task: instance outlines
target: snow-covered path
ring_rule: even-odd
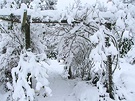
[[[52,90],[52,96],[50,97],[45,98],[46,100],[44,101],[75,101],[75,97],[71,95],[72,91],[74,87],[75,83],[74,81],[67,81],[61,78],[61,76],[57,74],[54,75],[55,77],[52,76],[51,78],[51,75],[49,81],[51,82],[50,87]]]
[[[41,98],[42,97],[38,98],[41,100],[39,101],[76,101],[75,97],[72,93],[73,89],[76,84],[76,81],[74,80],[67,80],[63,78],[62,78],[61,74],[63,73],[63,65],[59,64],[57,61],[53,60],[50,61],[54,64],[51,64],[48,68],[48,73],[49,77],[48,79],[50,83],[50,87],[52,91],[52,95],[51,97]]]
[[[92,101],[97,101],[98,96],[98,92],[97,88],[90,85],[88,85],[84,82],[82,81],[78,81],[80,82],[79,84],[77,80],[70,80],[62,78],[62,74],[64,69],[63,70],[63,65],[58,63],[57,61],[53,60],[51,60],[52,64],[48,67],[48,71],[49,77],[48,79],[50,83],[50,87],[52,90],[52,96],[50,97],[43,98],[37,101],[78,101],[77,99],[79,99],[79,101],[87,101],[91,100]],[[119,89],[121,91],[117,92],[120,97],[119,93],[120,94],[125,94],[123,95],[127,98],[126,99],[125,101],[134,101],[135,97],[135,89],[133,89],[135,84],[134,77],[135,77],[134,70],[135,70],[134,66],[129,64],[125,62],[124,63],[120,63],[121,70],[116,70],[114,78],[114,81],[118,88],[119,87],[123,87]],[[73,91],[75,90],[75,87],[77,92]],[[78,95],[74,95],[75,92]],[[126,86],[123,86],[123,82],[124,84]],[[111,101],[111,99],[107,100],[110,101]]]
[[[70,80],[66,79],[65,79],[61,76],[63,73],[64,69],[64,65],[63,65],[59,63],[55,60],[51,60],[51,64],[50,66],[46,65],[44,66],[47,68],[49,77],[48,79],[50,83],[49,87],[51,88],[52,92],[52,96],[49,97],[37,96],[35,101],[97,101],[99,100],[99,96],[100,92],[97,88],[97,87],[90,85],[88,82],[77,79]],[[116,99],[115,101],[120,101],[119,98],[120,96],[121,101],[135,101],[135,89],[134,84],[135,86],[135,79],[134,81],[135,75],[135,65],[131,65],[125,62],[125,61],[120,63],[120,69],[116,69],[116,70],[114,74],[114,82],[116,87],[117,85],[116,95]],[[1,92],[0,93],[0,98],[3,100],[0,100],[1,101],[7,101],[6,99],[10,92],[8,92],[5,94]],[[106,96],[106,101],[113,101],[115,100],[112,100]],[[12,101],[11,99],[10,101]]]

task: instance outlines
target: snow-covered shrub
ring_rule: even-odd
[[[21,32],[19,28],[19,25],[13,24],[12,29],[13,30],[9,30],[8,27],[9,26],[11,25],[4,21],[1,21],[0,26],[0,47],[1,45],[0,50],[0,62],[1,66],[0,68],[1,72],[0,73],[1,75],[0,80],[2,84],[6,84],[8,82],[12,82],[11,71],[12,67],[14,67],[18,65],[19,58],[23,44],[23,35],[19,32]]]
[[[28,8],[33,9],[35,9],[35,7],[41,10],[53,10],[57,8],[55,7],[57,3],[57,0],[1,0],[0,4],[0,8],[12,8],[16,9],[20,8],[22,3],[25,3],[26,4]]]
[[[121,41],[119,45],[120,53],[120,57],[121,57],[125,56],[128,52],[128,50],[129,52],[131,48],[133,44],[134,44],[132,39],[128,39],[127,38],[123,39],[122,43]]]
[[[58,59],[63,59],[65,64],[66,64],[66,68],[67,70],[70,74],[69,73],[69,78],[75,78],[76,76],[80,77],[84,79],[88,79],[89,78],[88,74],[89,75],[88,71],[89,71],[91,67],[91,63],[88,59],[91,48],[91,45],[89,39],[87,40],[86,41],[85,37],[89,37],[88,33],[87,33],[83,30],[87,28],[87,27],[81,23],[77,25],[72,27],[73,26],[67,26],[62,28],[68,28],[69,31],[64,33],[64,35],[63,35],[59,44],[58,51]]]
[[[135,55],[134,54],[135,50],[135,46],[134,44],[127,54],[126,57],[127,62],[129,62],[131,64],[135,64]]]
[[[32,43],[31,43],[32,45],[31,46],[32,50],[36,53],[41,53],[45,52],[48,58],[56,59],[57,58],[58,50],[57,50],[59,39],[60,41],[60,37],[56,35],[58,34],[55,34],[59,32],[59,29],[56,28],[58,27],[54,25],[50,26],[52,25],[38,24],[31,24],[31,37]],[[39,31],[40,29],[40,33]]]
[[[57,3],[57,0],[32,0],[32,2],[29,2],[29,7],[30,9],[34,9],[47,10],[53,10],[57,8],[55,7]]]
[[[34,99],[37,93],[41,94],[40,93],[41,88],[43,90],[42,95],[43,96],[50,96],[51,94],[51,89],[47,86],[49,85],[49,81],[47,79],[48,77],[47,72],[45,68],[42,64],[43,60],[45,62],[47,62],[47,59],[45,54],[35,54],[31,52],[26,51],[22,51],[21,55],[20,56],[20,60],[17,67],[14,67],[12,70],[13,86],[13,94],[12,96],[15,101],[26,101],[31,100],[29,101],[34,101]]]

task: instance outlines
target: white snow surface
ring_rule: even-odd
[[[62,78],[62,76],[64,69],[62,63],[59,63],[55,60],[51,60],[51,64],[48,68],[49,79],[48,79],[50,83],[50,87],[52,90],[52,96],[50,97],[43,98],[39,97],[38,100],[39,101],[75,101],[98,101],[99,99],[99,94],[103,91],[99,91],[96,87],[92,85],[88,82],[84,81],[79,80],[81,79],[76,79],[70,80]],[[116,86],[117,86],[119,90],[115,92],[119,95],[122,95],[122,93],[125,97],[127,99],[122,101],[134,101],[135,97],[135,89],[134,84],[135,86],[135,79],[134,81],[135,75],[135,70],[134,65],[131,65],[127,63],[122,58],[120,65],[120,66],[116,71],[114,75],[114,82]],[[113,101],[108,97],[106,97],[107,101]],[[117,100],[114,101],[118,101],[117,95],[115,96]]]
[[[134,101],[135,99],[135,89],[134,84],[135,86],[135,79],[134,81],[135,75],[135,69],[134,65],[131,65],[125,62],[126,61],[122,59],[121,63],[120,64],[120,68],[116,70],[117,71],[113,74],[115,75],[114,78],[115,85],[117,86],[118,91],[116,91],[117,95],[122,96],[124,95],[125,96],[125,100],[121,100],[124,101]]]
[[[43,19],[41,20],[50,21],[59,21],[67,19],[68,23],[68,24],[72,24],[70,23],[73,22],[76,17],[75,15],[79,15],[77,16],[80,17],[85,13],[85,9],[79,10],[76,8],[73,10],[71,10],[73,6],[73,5],[77,5],[77,1],[79,0],[58,0],[58,2],[56,6],[57,10],[48,10],[42,11],[38,9],[35,6],[34,9],[26,8],[28,7],[24,4],[21,5],[21,8],[17,9],[12,9],[6,8],[0,9],[0,15],[8,15],[12,13],[15,15],[20,15],[22,16],[24,12],[24,10],[27,10],[27,14],[32,16],[30,17],[32,18],[38,18],[36,17]],[[90,2],[89,2],[86,0],[80,0],[80,6],[81,4],[85,7],[94,5],[98,2],[102,2],[100,3],[103,4],[107,7],[109,7],[109,6],[109,2],[108,4],[107,0],[90,0]],[[89,14],[93,17],[100,17],[98,16],[105,18],[109,18],[114,16],[115,15],[111,13],[110,7],[109,9],[110,11],[102,12],[104,11],[100,12],[96,11],[91,14],[93,15]],[[32,5],[34,6],[35,3],[34,1]],[[22,17],[21,20],[22,22]]]
[[[45,98],[41,96],[36,97],[36,101],[98,101],[99,97],[99,93],[100,95],[103,90],[104,92],[104,89],[103,88],[100,92],[98,88],[90,84],[89,81],[81,81],[80,79],[76,79],[70,80],[62,78],[62,76],[64,69],[64,65],[61,63],[59,63],[55,60],[51,60],[50,62],[50,66],[48,66],[46,65],[49,77],[48,79],[50,83],[50,87],[52,91],[52,96],[48,97],[45,97]],[[120,63],[120,68],[116,69],[116,71],[114,75],[114,82],[118,89],[118,90],[115,91],[116,95],[115,97],[116,99],[115,101],[120,101],[121,100],[118,100],[118,96],[117,95],[122,96],[120,97],[124,96],[126,98],[122,101],[134,101],[135,97],[135,89],[134,84],[135,86],[135,79],[134,81],[135,75],[135,70],[134,65],[131,65],[127,63],[122,59]],[[10,93],[9,92],[5,93],[4,92],[0,92],[0,97],[1,101],[6,101],[6,97],[8,97]],[[111,98],[106,97],[107,100],[105,101],[114,101],[114,100],[109,99]],[[2,89],[1,87],[0,90]]]

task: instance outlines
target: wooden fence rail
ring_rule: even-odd
[[[37,18],[39,17],[35,18],[31,18],[31,16],[29,15],[27,15],[27,20],[31,22],[29,23],[47,23],[45,24],[49,23],[47,24],[51,23],[55,23],[64,24],[68,24],[67,20],[66,19],[64,20],[59,21],[55,20],[51,20],[51,18],[49,21],[45,21],[44,18],[47,16],[45,16],[42,18]],[[10,21],[16,23],[21,23],[21,16],[19,15],[15,15],[12,14],[8,15],[0,15],[0,19],[6,21]],[[73,23],[79,23],[82,21],[76,21],[78,20],[71,22]]]

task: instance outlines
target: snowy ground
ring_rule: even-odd
[[[69,80],[62,77],[64,69],[63,68],[64,65],[61,64],[54,60],[53,61],[52,59],[51,64],[47,69],[48,69],[49,79],[48,79],[50,83],[50,87],[52,90],[52,95],[53,96],[44,98],[38,97],[38,101],[97,101],[98,97],[97,92],[98,94],[98,91],[96,87],[89,85],[84,81],[78,80],[80,79]]]
[[[46,101],[76,101],[75,98],[76,97],[71,95],[71,94],[74,87],[76,83],[76,81],[74,80],[69,80],[65,79],[61,76],[63,72],[63,66],[65,66],[61,64],[54,60],[52,60],[51,63],[51,65],[47,68],[48,70],[49,79],[48,79],[50,83],[50,87],[52,90],[52,96],[50,97],[43,98],[39,97],[40,100],[38,101],[43,101],[41,100]]]
[[[48,79],[50,83],[50,87],[52,90],[52,96],[50,97],[46,97],[46,98],[39,96],[40,97],[36,98],[37,100],[38,101],[98,101],[99,97],[99,95],[98,97],[99,92],[97,88],[91,85],[84,81],[80,81],[79,79],[71,80],[65,79],[61,76],[64,70],[63,69],[64,65],[61,64],[54,60],[51,60],[51,65],[47,67],[48,71],[49,78]],[[117,69],[114,75],[115,75],[114,78],[115,85],[116,85],[118,90],[116,90],[117,95],[118,95],[121,97],[121,101],[134,101],[135,99],[135,79],[134,81],[135,75],[135,66],[129,64],[124,61],[120,63],[120,69]],[[1,101],[6,101],[6,96],[9,94],[3,94],[1,91],[0,96]],[[102,100],[105,101],[113,101],[109,99],[107,100]],[[117,101],[119,100],[114,100]],[[117,96],[115,97],[117,98]]]
[[[80,81],[79,79],[73,80],[69,80],[62,78],[63,69],[63,65],[60,64],[56,61],[54,60],[50,62],[52,63],[51,65],[48,69],[49,79],[50,83],[50,87],[52,90],[52,96],[50,97],[40,99],[39,101],[45,100],[46,101],[98,101],[99,97],[99,95],[98,97],[99,92],[97,88],[91,85],[89,85],[84,81]],[[114,75],[114,80],[116,87],[117,85],[118,91],[115,92],[122,98],[124,99],[121,101],[134,101],[135,97],[135,89],[134,84],[135,86],[135,79],[134,81],[135,75],[135,66],[127,63],[123,60],[124,61],[120,63],[120,68],[116,70],[115,74]],[[113,101],[110,99],[106,100],[109,101]],[[117,99],[117,96],[116,97]]]
[[[117,95],[121,96],[122,97],[123,95],[123,100],[121,101],[135,101],[135,65],[131,65],[127,63],[123,60],[122,60],[120,64],[120,68],[118,71],[118,68],[115,72],[114,77],[115,86],[116,84],[118,91],[116,91]],[[125,99],[124,97],[125,95]]]

